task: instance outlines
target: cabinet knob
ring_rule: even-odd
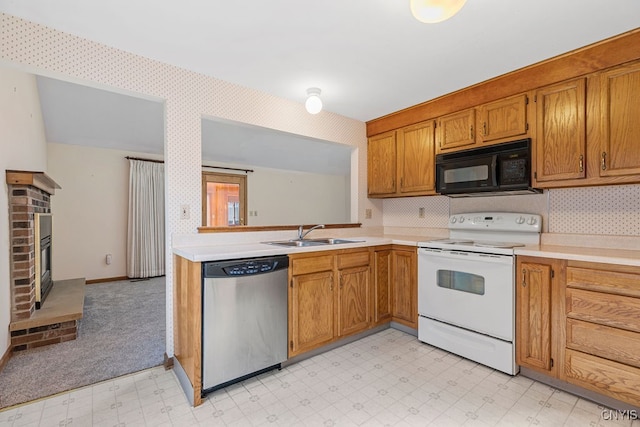
[[[602,152],[601,159],[601,166],[602,170],[606,170],[607,166],[606,165],[606,152]]]
[[[522,272],[522,287],[526,287],[527,286],[526,281],[526,269],[523,269]]]
[[[470,139],[474,139],[473,125],[471,125],[470,128]]]

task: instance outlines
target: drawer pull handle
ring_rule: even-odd
[[[470,127],[470,139],[472,140],[474,139],[473,126],[472,124]]]
[[[606,152],[602,152],[601,159],[601,166],[602,170],[606,170],[607,169],[606,162]]]
[[[527,286],[526,281],[526,269],[523,269],[522,272],[522,287],[526,287]]]

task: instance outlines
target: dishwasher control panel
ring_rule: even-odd
[[[255,274],[263,272],[268,272],[272,270],[277,266],[277,262],[273,261],[262,261],[260,262],[251,262],[223,268],[223,271],[229,275],[248,275]]]
[[[282,269],[288,268],[288,257],[275,257],[235,260],[231,260],[215,262],[207,262],[203,264],[203,275],[205,278],[210,277],[248,276],[268,273]]]

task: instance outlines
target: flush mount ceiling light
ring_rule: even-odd
[[[320,99],[321,90],[317,88],[308,88],[307,93],[308,97],[305,103],[305,107],[307,111],[311,114],[316,114],[321,111],[323,107],[321,97]]]
[[[459,12],[466,2],[466,0],[410,0],[411,11],[414,17],[418,20],[425,23],[438,23],[447,20]]]

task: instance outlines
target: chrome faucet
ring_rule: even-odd
[[[300,225],[298,228],[298,240],[303,240],[305,236],[311,232],[312,231],[319,228],[324,228],[325,226],[324,224],[320,224],[312,227],[305,232],[303,232],[303,225]]]

